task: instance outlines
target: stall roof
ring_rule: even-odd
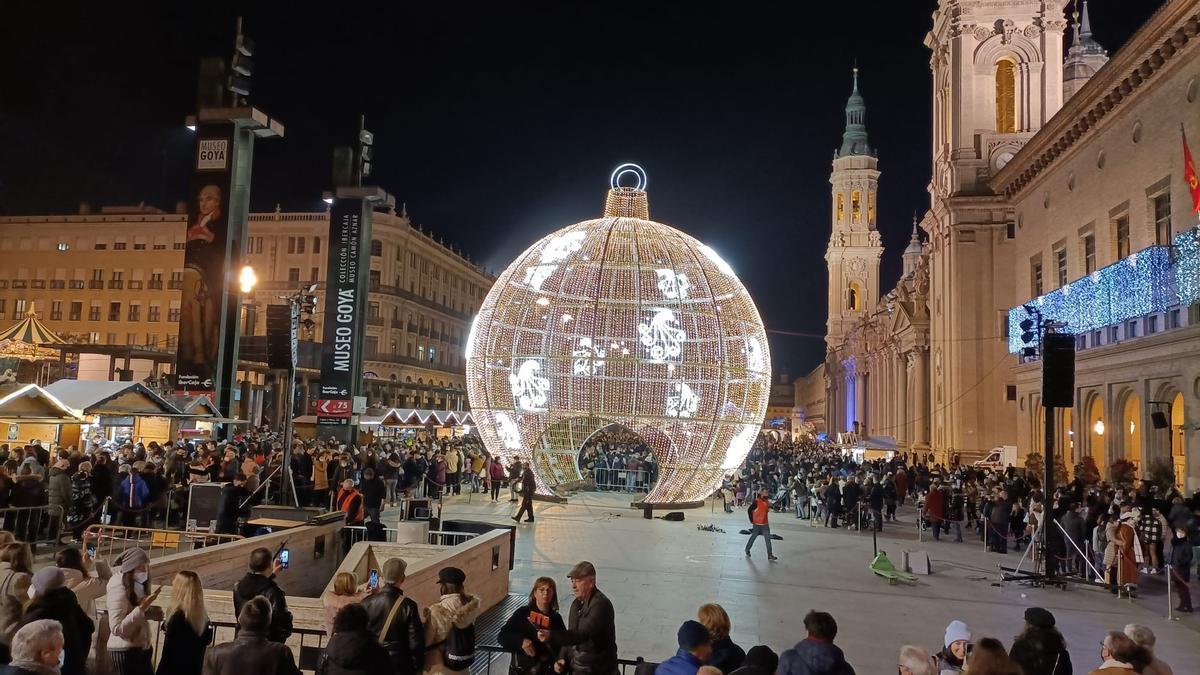
[[[474,424],[470,411],[425,410],[401,408],[392,408],[382,415],[359,415],[359,426],[406,426],[424,425],[431,422],[441,425],[455,425]],[[305,415],[294,418],[293,422],[299,424],[316,424],[316,416],[310,415]]]
[[[68,406],[88,414],[176,417],[187,415],[142,383],[125,381],[85,381],[64,379],[54,382],[45,389]]]
[[[45,389],[35,384],[8,383],[0,386],[0,421],[12,422],[45,423],[81,422],[82,418],[79,412],[74,410]]]

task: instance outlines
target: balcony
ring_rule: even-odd
[[[1158,314],[1166,317],[1161,328],[1167,330],[1183,325],[1180,318],[1192,304],[1200,301],[1200,230],[1193,228],[1177,236],[1173,246],[1151,246],[1010,310],[1008,314],[1008,347],[1010,353],[1019,354],[1024,346],[1020,324],[1027,316],[1025,306],[1038,310],[1043,318],[1064,323],[1066,332],[1078,336],[1077,342],[1087,343],[1087,335],[1091,334],[1092,346],[1118,341],[1123,328],[1125,339],[1138,337],[1140,322],[1147,325],[1139,332],[1143,335],[1159,332]]]
[[[396,319],[392,319],[390,323],[390,327],[394,329],[402,330],[406,327],[404,321]]]
[[[31,288],[36,289],[46,289],[46,280],[35,279],[30,282]]]
[[[27,288],[27,280],[12,280],[11,284],[11,288],[16,289],[23,289]]]
[[[383,326],[384,322],[383,317],[379,316],[368,316],[366,320],[367,325],[374,326]]]
[[[93,279],[88,282],[88,289],[104,289],[104,284],[103,280]]]
[[[465,321],[470,319],[470,315],[463,312],[459,312],[448,306],[434,301],[417,294],[396,286],[384,285],[380,285],[371,289],[372,291],[399,297]]]
[[[168,282],[168,289],[173,290],[182,290],[182,279],[177,280],[173,279]]]
[[[163,290],[163,280],[151,280],[147,282],[147,290]]]
[[[129,290],[141,290],[143,286],[143,282],[136,280],[131,280],[129,283]]]
[[[110,280],[108,283],[108,289],[122,289],[125,283],[121,280]]]
[[[71,280],[69,283],[69,288],[75,290],[83,289],[85,286],[85,282],[82,280]]]
[[[415,358],[380,351],[370,352],[364,351],[364,361],[371,361],[410,366],[430,370],[460,375],[463,375],[463,370],[442,364],[425,362]]]
[[[60,279],[50,280],[50,288],[56,290],[60,290],[66,288],[66,281]]]

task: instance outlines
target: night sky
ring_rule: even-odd
[[[731,263],[755,298],[769,330],[809,333],[815,337],[770,335],[775,367],[800,375],[822,359],[826,278],[823,256],[829,230],[829,173],[833,150],[839,145],[852,64],[857,58],[871,144],[880,156],[879,224],[885,246],[882,291],[895,284],[914,212],[928,206],[930,99],[929,53],[922,44],[936,0],[762,3],[410,2],[370,8],[350,2],[320,4],[320,11],[301,10],[297,3],[56,3],[19,1],[6,6],[6,34],[0,42],[0,214],[72,213],[83,200],[96,206],[144,202],[168,209],[185,196],[192,139],[182,120],[195,109],[197,60],[203,56],[229,56],[238,11],[258,49],[251,102],[286,124],[286,138],[258,144],[251,197],[253,210],[317,210],[330,183],[331,147],[352,142],[360,113],[376,136],[376,182],[406,204],[412,219],[497,272],[534,240],[561,226],[600,215],[611,169],[625,161],[646,167],[652,218],[678,227],[709,244]],[[1095,38],[1112,52],[1160,5],[1162,0],[1091,0]]]

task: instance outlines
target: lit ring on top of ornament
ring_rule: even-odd
[[[612,174],[610,184],[613,189],[621,188],[620,179],[626,174],[632,173],[636,176],[638,183],[632,189],[640,191],[644,191],[647,187],[648,181],[646,173],[643,168],[634,163],[624,163],[616,168]]]

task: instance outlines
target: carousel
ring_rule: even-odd
[[[23,319],[0,333],[0,382],[12,382],[33,380],[38,384],[45,384],[49,378],[51,364],[61,356],[59,350],[45,346],[66,344],[66,341],[49,329],[37,318],[34,305],[32,301]]]

